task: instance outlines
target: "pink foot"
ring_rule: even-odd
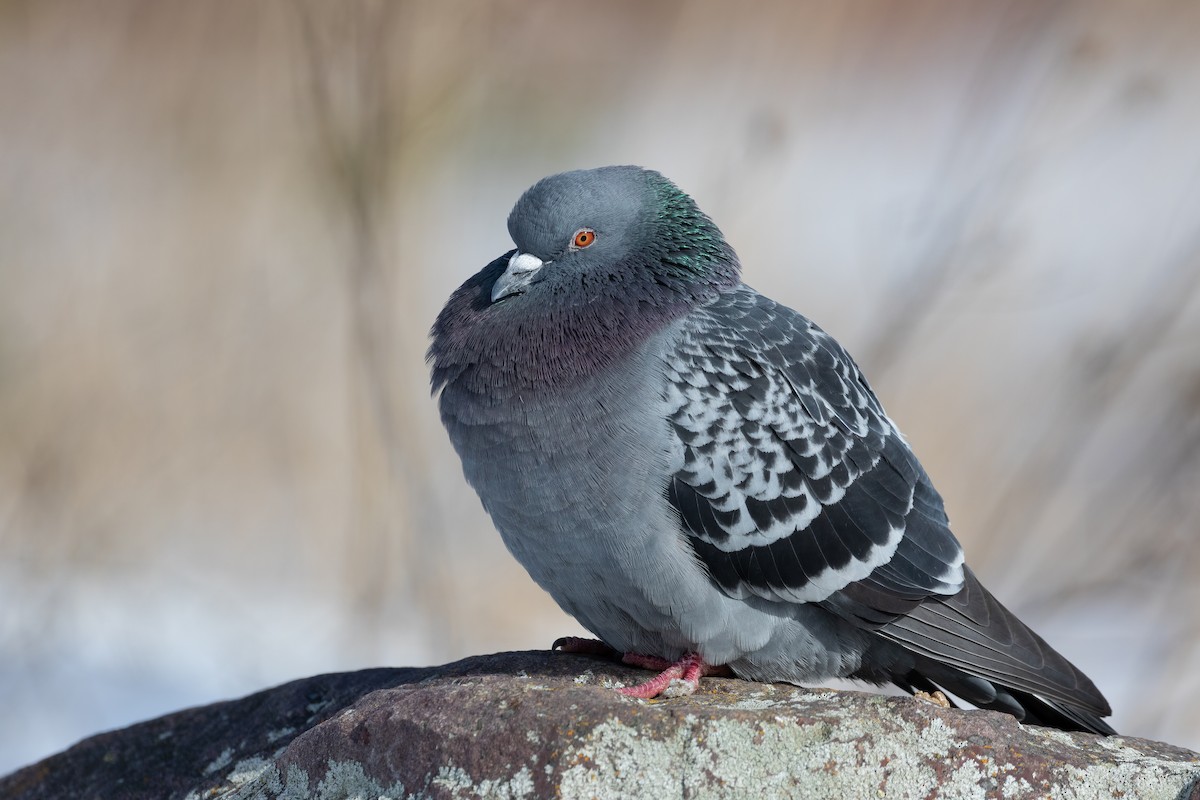
[[[698,653],[687,653],[678,662],[670,662],[664,659],[627,652],[622,659],[624,663],[649,669],[662,670],[655,678],[635,686],[618,689],[620,693],[631,697],[649,699],[663,695],[669,697],[691,695],[698,688],[700,677],[731,674],[727,667],[707,664]]]

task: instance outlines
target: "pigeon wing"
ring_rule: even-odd
[[[963,587],[962,549],[950,532],[940,498],[853,362],[831,337],[800,315],[746,288],[725,294],[693,316],[667,361],[669,422],[674,433],[676,469],[668,485],[668,498],[679,512],[691,544],[717,584],[731,596],[795,602],[825,602],[853,584],[861,584],[853,595],[838,600],[847,614],[858,614],[864,627],[879,627],[910,611],[928,595],[953,595]]]
[[[886,676],[909,689],[935,682],[978,705],[1002,709],[1030,719],[1067,720],[1084,729],[1112,732],[1099,717],[1111,712],[1092,682],[996,601],[964,566],[962,548],[951,533],[941,497],[849,355],[830,336],[801,315],[742,286],[693,314],[666,360],[668,409],[676,467],[666,488],[669,501],[678,512],[689,543],[717,586],[732,597],[755,596],[778,602],[814,603],[914,653],[922,674]]]

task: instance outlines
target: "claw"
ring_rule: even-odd
[[[556,639],[552,645],[551,649],[567,653],[593,655],[609,657],[616,657],[619,653],[613,648],[599,640],[569,636]]]

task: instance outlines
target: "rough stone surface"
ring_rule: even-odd
[[[623,698],[609,688],[645,679],[648,673],[587,656],[534,652],[479,657],[429,669],[376,669],[300,680],[241,699],[180,712],[93,738],[0,780],[0,798],[28,800],[55,798],[178,798],[182,800],[301,800],[305,798],[647,798],[1152,798],[1200,800],[1200,755],[1170,745],[1130,738],[1103,738],[1023,726],[1004,714],[949,709],[907,698],[708,678],[694,696],[649,702]]]

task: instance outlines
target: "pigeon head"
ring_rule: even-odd
[[[632,166],[618,166],[562,173],[542,179],[523,194],[508,217],[508,228],[517,249],[491,291],[493,302],[528,293],[528,303],[591,303],[598,296],[624,294],[641,285],[653,291],[693,295],[710,287],[737,283],[737,258],[714,223],[696,205],[692,199],[659,173]]]
[[[542,179],[523,194],[508,217],[508,228],[516,249],[502,255],[471,278],[452,295],[433,326],[430,356],[435,390],[452,380],[490,391],[537,389],[568,384],[604,369],[676,319],[739,284],[738,259],[717,227],[682,190],[658,173],[629,165],[561,173]]]

